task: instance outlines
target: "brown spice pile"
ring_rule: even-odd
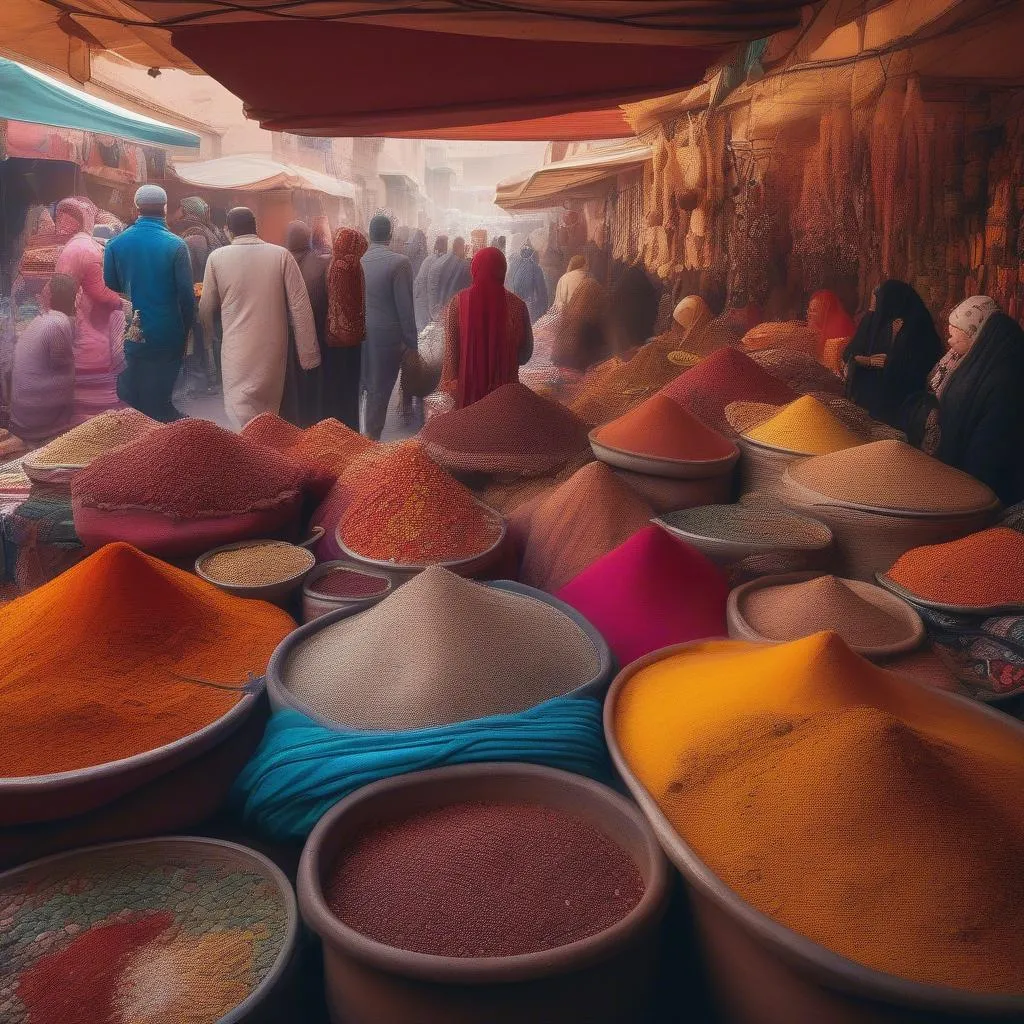
[[[293,578],[311,567],[312,558],[306,550],[290,544],[269,542],[248,545],[215,553],[204,560],[201,567],[203,571],[210,579],[223,584],[238,586],[265,586]]]
[[[160,424],[134,409],[108,410],[92,418],[55,439],[32,455],[29,461],[33,464],[42,467],[73,466],[87,465],[98,457],[123,446],[160,426]]]

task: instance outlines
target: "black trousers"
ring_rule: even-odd
[[[361,345],[347,347],[325,347],[323,351],[322,372],[322,405],[324,417],[337,419],[355,431],[359,432],[359,406],[361,363]]]
[[[144,356],[126,353],[126,369],[119,375],[117,387],[118,397],[125,403],[157,421],[166,423],[183,418],[183,414],[173,405],[172,395],[182,365],[183,353],[179,352],[171,356],[148,354]]]

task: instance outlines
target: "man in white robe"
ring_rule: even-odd
[[[241,206],[228,212],[228,229],[232,242],[208,255],[198,316],[209,336],[213,336],[215,318],[219,312],[222,326],[222,376],[225,408],[231,425],[238,430],[263,412],[280,413],[287,367],[290,321],[300,365],[308,371],[321,364],[314,317],[307,290],[296,260],[286,248],[259,239],[253,212]]]

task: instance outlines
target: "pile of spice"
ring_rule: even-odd
[[[385,578],[346,567],[339,567],[330,571],[307,585],[307,589],[316,594],[339,599],[355,599],[368,598],[381,595],[390,589],[390,582]]]
[[[575,689],[597,677],[601,662],[594,644],[573,620],[543,601],[465,580],[437,566],[421,573],[371,609],[329,625],[308,637],[294,650],[284,669],[284,685],[293,695],[324,718],[350,728],[373,730],[415,729],[522,711]]]
[[[816,332],[803,321],[766,321],[752,328],[742,337],[741,346],[746,352],[762,352],[768,350],[781,350],[796,354],[805,354],[811,359],[818,346],[818,337]]]
[[[642,668],[622,691],[615,709],[615,735],[629,767],[703,863],[747,902],[789,928],[862,965],[916,982],[978,992],[1024,993],[1024,885],[1019,868],[1024,856],[1024,763],[1017,734],[1002,723],[955,706],[854,654],[835,633],[823,633],[788,644],[769,646],[711,640]]]
[[[272,448],[280,452],[285,452],[300,441],[303,434],[303,430],[275,414],[267,411],[249,421],[242,429],[241,433],[243,437],[257,444]]]
[[[907,617],[891,606],[896,599],[880,588],[870,587],[870,593],[877,596],[877,603],[863,596],[868,584],[851,585],[849,581],[826,575],[811,580],[756,588],[745,595],[738,610],[752,629],[766,639],[783,642],[795,640],[827,630],[836,631],[851,648],[878,648],[906,641],[913,632]]]
[[[1024,608],[1024,534],[1007,527],[994,527],[951,542],[916,548],[901,556],[886,574],[886,578],[923,601],[946,605],[973,608],[1004,606]]]
[[[299,494],[310,480],[309,470],[271,449],[200,419],[184,419],[155,429],[117,451],[101,456],[75,477],[71,487],[74,504],[107,510],[144,509],[183,519],[232,515],[275,506]]]
[[[431,458],[449,472],[534,476],[555,471],[587,450],[586,426],[573,413],[556,402],[538,395],[519,382],[504,385],[470,406],[431,419],[421,431],[419,437]]]
[[[552,492],[540,498],[530,510],[525,530],[526,539],[519,579],[528,585],[554,593],[602,556],[617,547],[649,523],[654,514],[653,509],[627,484],[603,463],[595,462],[585,466]]]
[[[995,502],[995,496],[986,486],[967,474],[946,465],[901,441],[881,440],[800,461],[787,469],[787,476],[799,485],[837,502],[894,510],[931,513],[971,512],[986,508]]]
[[[418,441],[401,442],[369,460],[359,459],[344,476],[342,483],[349,495],[338,526],[341,539],[349,549],[362,557],[404,565],[438,564],[472,558],[489,550],[501,539],[502,527],[501,519],[478,503],[470,491],[435,464]]]
[[[265,586],[291,579],[308,570],[313,564],[313,556],[304,549],[288,543],[271,541],[252,544],[217,552],[204,559],[201,565],[203,573],[213,581],[231,586]]]
[[[207,859],[170,841],[157,846],[141,844],[86,852],[20,872],[0,887],[0,917],[4,922],[4,955],[0,960],[0,1019],[16,1024],[215,1024],[251,995],[276,966],[288,939],[288,910],[281,894],[259,870],[215,856]]]
[[[819,392],[839,396],[844,394],[845,387],[841,378],[824,366],[812,355],[805,352],[776,348],[751,353],[751,359],[762,368],[801,394]]]
[[[599,444],[631,454],[689,462],[714,462],[727,459],[737,454],[735,446],[718,432],[706,426],[684,408],[662,394],[657,394],[626,414],[598,429],[593,436]]]
[[[760,367],[748,356],[734,349],[726,348],[714,352],[665,388],[663,394],[685,407],[707,425],[728,436],[732,433],[724,410],[731,402],[746,401],[782,405],[788,404],[799,397],[795,391]]]
[[[22,777],[82,769],[133,756],[183,738],[219,719],[239,701],[241,694],[196,683],[201,680],[228,686],[242,686],[249,673],[262,674],[276,645],[295,627],[289,615],[271,605],[231,596],[191,574],[146,555],[126,544],[108,545],[53,580],[6,606],[0,614],[0,710],[6,740],[0,747],[0,777]]]
[[[852,432],[827,408],[810,395],[805,395],[786,406],[778,413],[746,431],[744,436],[758,443],[775,448],[806,455],[826,454],[863,443],[862,439]]]
[[[669,526],[690,536],[697,545],[702,539],[770,550],[779,548],[800,547],[820,548],[829,546],[833,538],[828,527],[814,519],[791,511],[778,503],[752,494],[735,504],[705,506],[663,514],[660,519]]]
[[[467,802],[439,807],[366,831],[341,853],[325,889],[327,903],[337,919],[370,938],[396,948],[439,956],[469,958],[513,956],[557,948],[599,933],[625,917],[639,903],[645,887],[635,863],[617,843],[587,821],[557,809],[527,803]]]
[[[581,468],[595,459],[589,445],[587,450],[571,461],[559,472],[538,477],[530,477],[504,478],[491,481],[479,494],[482,501],[490,507],[495,509],[510,519],[509,525],[511,533],[512,514],[530,502],[550,492],[570,478]]]
[[[100,456],[120,448],[157,428],[161,425],[133,408],[105,411],[55,439],[31,455],[30,463],[41,468],[65,466],[85,466]]]
[[[250,422],[242,431],[242,436],[271,448],[298,461],[307,463],[336,478],[347,468],[358,455],[375,446],[375,442],[354,431],[336,419],[324,419],[303,431],[271,413],[264,413]]]
[[[644,528],[620,546],[602,557],[559,591],[557,596],[582,614],[604,637],[621,667],[645,655],[669,645],[726,634],[726,604],[729,590],[725,575],[702,554],[654,525]]]

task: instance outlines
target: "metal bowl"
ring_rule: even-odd
[[[386,573],[370,571],[358,563],[341,560],[335,560],[318,565],[309,573],[303,585],[302,596],[303,622],[308,623],[329,613],[343,610],[352,613],[367,609],[387,597],[394,590],[394,581]],[[352,572],[380,581],[383,587],[379,592],[361,597],[347,597],[328,594],[315,589],[314,584],[337,570]]]
[[[196,559],[194,567],[196,574],[219,589],[234,596],[277,603],[283,603],[304,581],[316,564],[316,558],[312,552],[301,546],[278,540],[248,540],[234,543],[215,548],[202,554]],[[203,568],[204,563],[213,556],[221,552],[268,545],[275,545],[294,548],[302,551],[306,557],[307,564],[305,568],[289,577],[268,584],[252,585],[229,584],[209,575]]]
[[[728,474],[738,462],[740,455],[739,449],[733,444],[733,453],[723,458],[701,461],[672,459],[639,455],[608,446],[595,439],[600,428],[596,428],[589,433],[590,444],[596,458],[609,465],[637,473],[674,479],[704,479]]]
[[[879,585],[903,601],[915,605],[938,612],[958,616],[972,616],[981,618],[1024,614],[1024,604],[1016,604],[977,606],[961,606],[941,603],[927,600],[889,579],[885,573],[877,572],[875,577]]]

